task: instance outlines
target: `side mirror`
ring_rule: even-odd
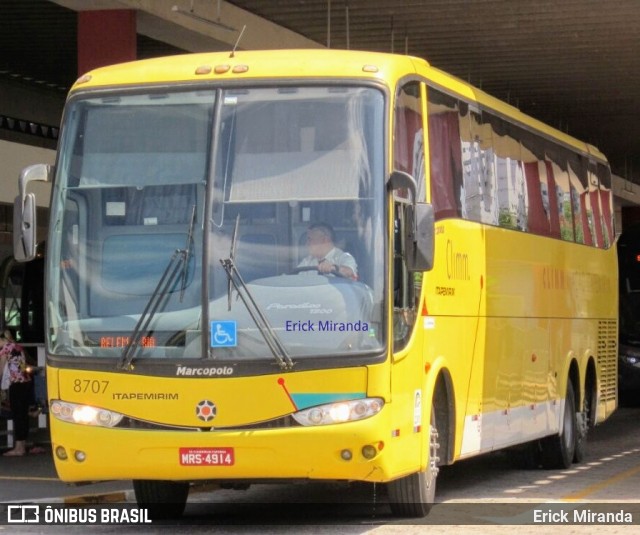
[[[52,166],[44,164],[36,164],[23,169],[19,178],[19,193],[14,202],[13,227],[13,238],[14,256],[17,261],[22,262],[33,260],[36,256],[36,232],[37,228],[36,213],[36,201],[34,193],[27,193],[28,183],[34,181],[49,182],[52,175]]]
[[[389,192],[398,189],[407,189],[411,195],[412,204],[408,206],[408,222],[404,236],[407,266],[408,270],[414,272],[432,270],[434,261],[435,225],[435,217],[433,208],[431,204],[417,202],[416,198],[417,192],[417,186],[414,178],[407,173],[400,171],[394,171],[390,176],[386,186]]]
[[[414,224],[413,229],[408,225],[406,238],[407,266],[408,270],[413,272],[420,271],[429,271],[433,268],[434,260],[434,242],[435,216],[432,204],[422,203],[417,203],[413,207],[413,212]]]
[[[14,203],[13,226],[13,240],[14,258],[19,262],[24,262],[32,260],[36,257],[36,206],[35,195],[32,193],[27,193],[24,200],[19,196],[16,197]]]

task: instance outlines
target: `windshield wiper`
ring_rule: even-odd
[[[286,370],[291,370],[294,365],[284,346],[274,331],[268,320],[255,300],[243,279],[235,263],[235,251],[238,234],[239,218],[238,214],[231,242],[229,258],[219,260],[228,277],[228,310],[231,310],[231,284],[235,288],[236,292],[243,302],[249,314],[253,320],[281,369]]]
[[[193,234],[196,218],[196,205],[193,204],[191,218],[185,249],[185,257],[182,265],[181,282],[180,301],[182,303],[187,283],[188,269],[190,257],[192,253]]]
[[[136,324],[129,340],[122,353],[117,365],[117,369],[130,370],[134,369],[131,364],[144,336],[149,335],[149,326],[158,310],[165,304],[166,298],[180,276],[182,280],[180,296],[180,301],[182,302],[186,286],[189,262],[192,251],[191,247],[196,217],[196,207],[194,204],[191,219],[187,234],[185,249],[175,249],[156,287],[150,297],[139,319]]]

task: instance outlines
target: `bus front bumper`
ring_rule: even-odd
[[[416,437],[403,440],[382,424],[379,416],[364,420],[334,425],[311,427],[298,427],[264,430],[220,431],[203,432],[114,429],[85,426],[53,420],[51,428],[54,458],[59,477],[64,481],[71,482],[122,479],[148,479],[186,481],[209,480],[261,480],[304,479],[349,480],[385,482],[407,472],[420,470],[420,460],[407,452],[416,452]]]

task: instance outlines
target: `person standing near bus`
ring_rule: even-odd
[[[21,346],[17,344],[11,331],[7,329],[0,334],[0,370],[3,370],[2,377],[2,389],[8,388],[9,400],[14,426],[14,448],[4,453],[3,456],[24,456],[26,452],[26,445],[29,429],[29,407],[31,396],[31,377],[27,370],[25,354]]]

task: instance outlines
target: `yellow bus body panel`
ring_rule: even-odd
[[[422,319],[425,359],[449,370],[453,383],[456,413],[455,446],[456,458],[504,447],[559,432],[559,410],[564,401],[571,362],[580,370],[580,389],[584,391],[585,373],[589,359],[595,364],[603,395],[598,399],[595,423],[603,421],[616,408],[617,352],[614,347],[617,331],[617,260],[615,247],[605,250],[451,218],[436,223],[436,266],[424,279],[423,298],[427,313]],[[465,437],[469,443],[463,447]]]

